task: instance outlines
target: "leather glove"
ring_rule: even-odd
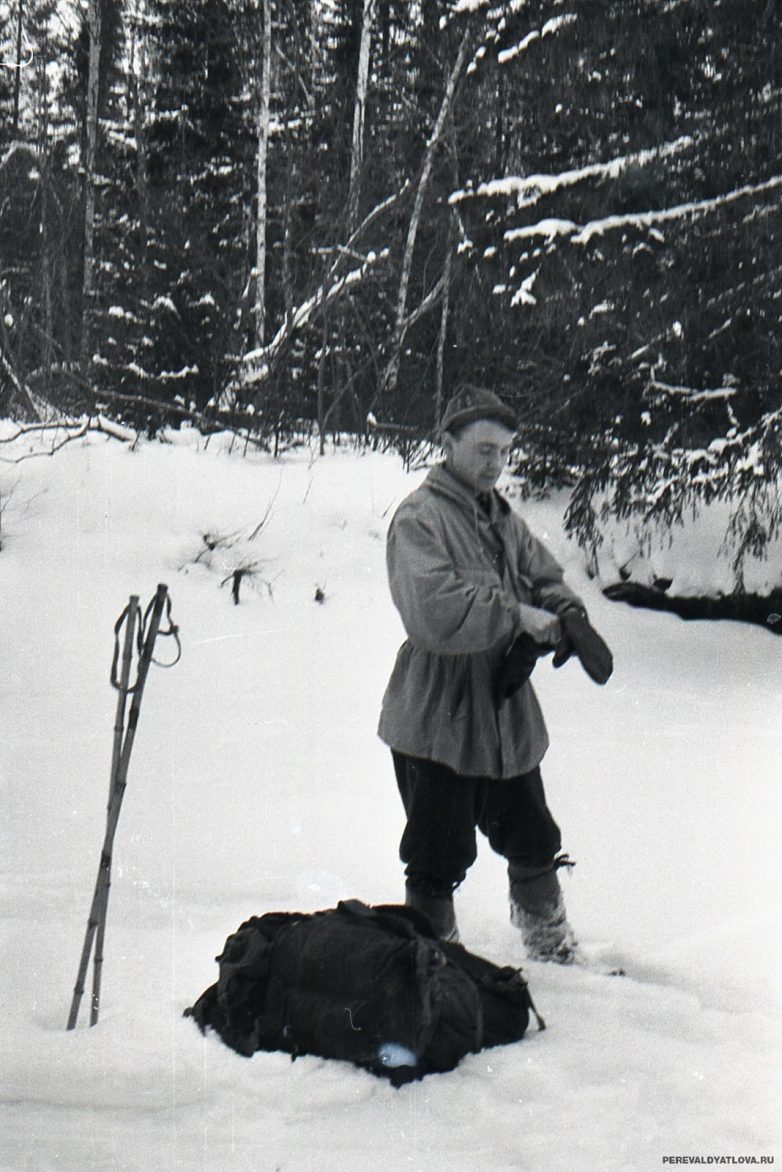
[[[553,666],[559,669],[575,652],[584,669],[593,681],[600,685],[604,685],[613,673],[613,659],[612,654],[606,643],[590,624],[585,610],[573,608],[560,615],[563,635],[554,655]]]
[[[528,633],[522,633],[514,641],[500,663],[494,685],[494,703],[498,707],[516,693],[529,678],[539,658],[550,653],[554,648],[537,643]]]

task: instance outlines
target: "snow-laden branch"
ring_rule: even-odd
[[[542,236],[548,244],[558,236],[570,237],[579,230],[579,225],[573,221],[559,218],[547,218],[530,225],[507,231],[504,235],[504,239],[508,242],[512,242]]]
[[[693,146],[694,140],[689,136],[683,136],[671,142],[612,159],[606,162],[596,163],[556,174],[535,174],[521,177],[510,176],[481,183],[476,189],[458,191],[451,194],[449,201],[452,205],[467,199],[479,197],[516,197],[518,207],[531,206],[542,197],[565,187],[569,187],[590,179],[616,179],[630,167],[643,166],[679,153]]]
[[[516,44],[497,53],[497,63],[502,66],[516,59],[542,39],[558,32],[561,28],[577,19],[577,14],[567,13],[547,20],[542,27],[530,30]],[[482,44],[478,47],[465,71],[468,75],[476,72],[480,63],[487,55],[490,43],[496,43],[499,38],[496,30],[491,30]],[[525,6],[527,0],[516,0],[511,6],[511,11],[518,11]],[[504,17],[499,24],[500,29],[505,27]],[[497,16],[496,9],[490,16]],[[444,28],[444,21],[440,24]]]
[[[644,212],[609,216],[591,221],[581,227],[571,220],[547,218],[530,225],[507,230],[502,236],[508,244],[540,235],[550,242],[557,236],[568,237],[574,244],[587,244],[594,236],[631,227],[654,229],[657,225],[694,216],[705,215],[737,200],[765,194],[782,186],[782,176],[776,176],[759,184],[746,186],[712,198]]]
[[[304,327],[323,304],[363,277],[379,261],[387,257],[387,249],[379,253],[371,251],[364,255],[358,253],[354,246],[362,234],[371,224],[405,198],[412,186],[408,179],[399,191],[393,193],[374,207],[352,233],[345,244],[334,248],[335,258],[321,284],[309,298],[298,307],[283,322],[270,342],[263,347],[254,349],[243,356],[243,362],[255,367],[256,378],[266,378],[271,364],[282,349],[291,334]],[[336,277],[340,262],[346,257],[361,257],[361,265],[343,278]]]
[[[726,386],[710,389],[701,389],[669,384],[653,378],[649,384],[649,388],[672,397],[679,397],[693,403],[730,399],[736,395],[738,388],[734,386]]]
[[[476,12],[483,8],[489,8],[496,0],[456,0],[449,14],[441,18],[441,27],[445,26],[454,16]],[[504,21],[508,16],[516,14],[526,6],[528,0],[505,0],[504,5],[495,7],[488,15],[495,18],[501,14]]]
[[[311,297],[295,309],[290,319],[283,323],[268,346],[251,351],[244,355],[243,362],[250,364],[258,364],[257,375],[262,378],[266,376],[268,365],[276,356],[289,334],[305,326],[322,305],[340,295],[346,288],[363,280],[371,268],[388,256],[388,250],[384,249],[377,253],[371,251],[365,256],[358,267],[335,279],[329,284],[323,283]],[[339,248],[340,255],[356,255],[350,249]]]
[[[37,150],[31,145],[27,143],[19,141],[13,141],[7,148],[0,158],[0,172],[2,171],[14,161],[17,155],[23,155],[35,163],[40,162],[40,156]]]
[[[500,51],[497,57],[498,62],[501,66],[514,59],[524,52],[535,42],[555,33],[562,27],[576,20],[577,16],[572,12],[547,20],[540,30],[532,30],[528,33],[513,47]]]
[[[523,305],[533,305],[537,304],[537,300],[532,293],[532,288],[537,278],[540,269],[536,270],[523,280],[521,285],[514,295],[511,302],[512,306]]]
[[[641,213],[609,216],[602,219],[591,221],[572,237],[573,243],[587,244],[594,235],[602,235],[607,232],[628,227],[653,227],[658,224],[688,217],[706,214],[728,204],[747,197],[761,195],[782,186],[782,176],[776,176],[760,184],[745,186],[728,193],[709,199],[682,204],[674,207]]]
[[[456,0],[451,10],[440,16],[439,25],[440,29],[444,30],[452,24],[455,18],[469,14],[473,14],[483,8],[487,8],[492,0]],[[521,0],[521,4],[526,3],[526,0]],[[520,0],[514,0],[515,4]]]

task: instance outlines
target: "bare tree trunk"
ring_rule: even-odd
[[[434,425],[435,435],[439,432],[443,409],[444,395],[444,357],[447,340],[450,303],[450,290],[452,274],[454,250],[460,227],[460,218],[456,209],[452,208],[449,223],[446,245],[446,253],[443,274],[443,295],[437,351],[435,399],[434,408]],[[455,137],[455,129],[451,110],[448,117],[452,171],[452,189],[458,191],[459,185],[458,154]]]
[[[90,324],[94,271],[95,182],[98,130],[99,94],[99,70],[101,39],[101,21],[100,0],[89,0],[87,19],[89,32],[89,61],[86,112],[86,149],[84,170],[85,196],[84,241],[84,259],[82,291],[81,365],[87,361],[90,350]]]
[[[42,291],[44,315],[44,334],[41,364],[47,375],[47,389],[49,384],[48,377],[51,371],[52,361],[52,340],[54,336],[54,322],[52,289],[53,283],[53,243],[51,237],[50,179],[49,161],[45,160],[41,169],[41,185]]]
[[[352,231],[357,223],[360,193],[361,172],[363,164],[365,112],[368,83],[372,27],[375,10],[375,0],[364,0],[354,111],[350,179],[348,203],[348,230]]]
[[[317,381],[317,414],[319,438],[319,455],[325,455],[325,428],[326,418],[325,395],[325,369],[328,351],[328,315],[327,310],[324,306],[324,311],[322,315],[322,336],[321,349],[318,362]]]
[[[16,56],[14,76],[13,115],[13,140],[15,141],[19,136],[20,106],[23,38],[24,22],[24,0],[18,0],[16,39]]]
[[[262,348],[264,341],[264,327],[266,308],[266,229],[267,207],[267,169],[270,122],[271,66],[271,0],[263,0],[262,7],[263,20],[262,37],[262,69],[258,118],[256,247],[255,281],[256,287],[255,310],[255,343],[257,348]]]
[[[444,286],[437,349],[435,399],[434,410],[434,426],[438,430],[442,414],[444,370],[444,352],[447,339],[453,247],[456,235],[451,221],[447,239],[443,278]]]
[[[284,310],[284,327],[287,333],[291,329],[294,311],[294,263],[293,240],[293,209],[295,200],[294,181],[295,174],[294,157],[295,144],[290,129],[290,119],[286,117],[284,121],[283,138],[285,157],[285,187],[282,211],[282,240],[281,273]],[[290,348],[286,348],[284,366],[280,373],[283,396],[287,399],[291,383],[291,368],[293,355]]]
[[[146,57],[143,36],[139,36],[140,21],[138,0],[136,0],[131,36],[129,74],[129,100],[132,105],[132,121],[136,143],[136,186],[138,195],[141,242],[141,255],[146,252],[149,236],[149,175],[148,154],[144,116],[142,80],[146,75]]]
[[[42,348],[39,363],[48,376],[51,370],[53,355],[54,321],[53,302],[53,284],[56,272],[55,241],[52,229],[53,213],[57,201],[52,193],[50,148],[49,137],[49,95],[48,78],[44,67],[38,74],[39,93],[37,105],[37,139],[38,165],[40,176],[40,215],[39,228],[41,239],[41,294],[43,305],[43,325]]]
[[[393,391],[396,387],[398,377],[402,347],[409,322],[406,317],[407,311],[407,299],[416,239],[426,191],[431,174],[435,152],[441,138],[445,124],[451,108],[457,83],[467,61],[470,44],[470,34],[468,29],[463,35],[455,62],[450,73],[435,126],[426,145],[405,246],[397,300],[395,329],[391,344],[391,353],[384,377],[384,390]]]
[[[310,0],[308,11],[307,61],[303,66],[306,82],[307,123],[305,139],[306,147],[305,167],[307,174],[302,197],[313,210],[318,203],[318,169],[317,165],[318,153],[315,138],[315,129],[317,102],[316,96],[321,83],[319,59],[321,4],[321,0]],[[312,261],[313,251],[311,246],[307,251],[307,269],[301,273],[306,288],[309,284],[312,272]]]
[[[293,317],[294,305],[293,268],[292,211],[295,197],[294,188],[294,167],[293,154],[295,147],[287,119],[285,121],[284,140],[286,161],[285,168],[285,190],[283,210],[282,275],[286,330],[290,330]]]
[[[0,346],[0,368],[15,391],[17,396],[18,410],[25,404],[30,410],[34,418],[41,421],[43,416],[27,384],[19,379],[8,357]]]

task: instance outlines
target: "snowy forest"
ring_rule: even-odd
[[[86,0],[3,0],[0,4],[0,415],[27,423],[108,418],[152,435],[188,419],[205,432],[228,427],[275,452],[302,434],[349,435],[411,455],[435,437],[443,402],[460,379],[491,386],[516,408],[522,427],[517,462],[529,482],[573,485],[567,524],[585,546],[596,545],[599,510],[674,523],[698,499],[730,498],[729,536],[737,589],[746,553],[761,554],[780,529],[780,94],[779,18],[773,0]]]
[[[782,393],[782,57],[778,0],[0,0],[0,935],[0,1167],[7,1172],[652,1172],[681,1163],[769,1165],[782,1156],[779,899],[782,731]],[[381,906],[406,898],[399,848],[406,817],[377,718],[405,631],[388,585],[387,538],[397,507],[432,474],[445,405],[462,382],[495,391],[519,418],[518,434],[497,489],[556,560],[612,653],[614,675],[598,688],[574,656],[557,670],[541,657],[533,679],[551,740],[543,762],[547,798],[563,833],[562,886],[583,959],[569,966],[536,961],[509,919],[507,866],[484,839],[455,900],[462,942],[480,958],[524,976],[545,1025],[402,1087],[321,1052],[239,1054],[184,1014],[216,979],[223,944],[249,916],[314,912],[350,899]],[[170,601],[157,649],[148,598]],[[92,993],[83,982],[93,939]]]

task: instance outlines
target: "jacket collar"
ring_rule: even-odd
[[[444,462],[434,466],[428,474],[424,483],[427,488],[436,493],[457,502],[460,506],[467,509],[472,513],[481,511],[478,506],[476,494],[445,466]],[[490,493],[492,518],[499,516],[505,517],[511,510],[508,503],[495,489]]]

